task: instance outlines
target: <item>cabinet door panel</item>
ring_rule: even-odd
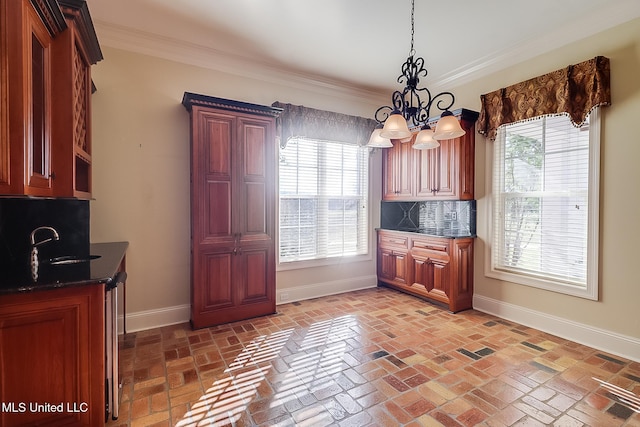
[[[210,243],[218,239],[232,236],[231,221],[231,182],[209,181],[206,184],[207,192],[207,197],[202,198],[201,205],[202,212],[199,218],[203,222],[203,226],[200,228],[202,233],[200,237],[201,243]]]
[[[378,266],[379,272],[379,276],[384,279],[391,280],[395,277],[395,262],[392,251],[384,249],[379,249],[379,262]]]
[[[267,167],[267,162],[275,160],[273,141],[269,140],[270,134],[269,121],[245,117],[239,117],[238,123],[242,152],[237,155],[243,161],[237,166],[240,176],[238,184],[235,188],[243,196],[238,202],[242,203],[233,207],[241,219],[241,223],[237,228],[243,242],[260,240],[269,241],[274,232],[272,222],[276,222],[272,216],[275,194],[271,184],[275,181],[275,177],[271,172],[271,168]]]
[[[392,148],[385,149],[383,156],[383,200],[408,199],[412,198],[413,184],[413,168],[414,170],[412,147],[411,142],[402,143],[394,140]]]
[[[434,159],[435,155],[437,149],[432,149],[428,150],[417,150],[415,155],[416,161],[416,172],[415,176],[416,184],[416,195],[420,198],[428,198],[434,196],[434,191],[436,188],[436,184],[434,180],[435,169],[437,165]]]
[[[232,307],[234,299],[233,278],[233,251],[228,252],[201,254],[201,261],[202,268],[198,280],[201,286],[194,290],[194,299],[199,302],[200,313],[212,312],[220,309]]]
[[[28,104],[31,110],[27,112],[28,121],[26,121],[28,134],[26,140],[28,144],[27,155],[28,161],[27,168],[27,194],[40,195],[52,195],[51,168],[51,37],[34,9],[28,8],[28,40],[32,41],[28,45],[30,64],[27,84]]]
[[[423,293],[427,296],[436,300],[447,303],[449,302],[449,285],[450,277],[449,258],[446,253],[438,253],[431,251],[412,251],[411,257],[414,276],[412,286],[418,292]]]
[[[394,252],[394,275],[393,280],[399,283],[406,284],[407,282],[407,255],[403,253]]]
[[[230,181],[231,179],[231,158],[232,140],[233,118],[225,115],[207,113],[205,112],[201,114],[200,127],[201,135],[198,141],[199,145],[198,150],[198,163],[202,162],[203,173],[215,175],[219,179],[225,178]]]
[[[104,401],[105,346],[104,342],[105,296],[104,286],[96,284],[82,287],[3,296],[3,302],[0,306],[0,346],[2,353],[0,360],[0,378],[4,387],[0,387],[0,401],[4,404],[13,402],[18,410],[21,402],[27,405],[24,412],[9,412],[0,410],[0,425],[7,427],[31,425],[56,425],[91,426],[104,424],[105,406]],[[63,404],[63,412],[34,411],[29,408],[30,403]],[[89,410],[85,412],[68,411],[66,405],[86,403]]]
[[[266,301],[270,292],[268,285],[268,263],[270,256],[268,249],[258,249],[256,250],[242,250],[242,255],[241,262],[243,263],[242,268],[246,273],[240,286],[241,294],[238,304],[249,304],[262,301]]]
[[[248,238],[250,234],[252,238],[260,237],[267,238],[266,215],[266,192],[264,183],[258,182],[251,182],[246,184],[245,199],[245,223],[243,227],[243,238]]]
[[[435,168],[436,174],[436,197],[456,197],[459,175],[458,160],[459,152],[458,148],[459,144],[458,140],[452,139],[439,141],[441,146],[437,148],[437,157],[438,167]]]

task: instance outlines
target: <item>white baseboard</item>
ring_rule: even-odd
[[[315,298],[327,296],[369,288],[373,288],[377,286],[377,276],[371,275],[339,280],[298,286],[279,289],[276,292],[276,303],[277,305]]]
[[[640,363],[640,339],[627,336],[544,313],[479,295],[474,295],[473,302],[473,309],[483,312],[530,327],[597,349],[635,361]]]
[[[190,304],[143,311],[126,314],[126,325],[127,333],[150,329],[158,327],[187,322],[190,320]],[[123,334],[123,316],[118,316],[118,333]]]
[[[377,287],[377,279],[376,275],[312,284],[276,290],[276,303],[281,304],[358,290]],[[126,314],[127,333],[187,322],[190,320],[190,304],[176,306],[130,313]],[[118,333],[123,334],[123,316],[118,317]]]

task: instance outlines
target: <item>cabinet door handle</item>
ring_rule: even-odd
[[[237,255],[237,248],[234,248],[233,250],[233,254],[236,255]]]

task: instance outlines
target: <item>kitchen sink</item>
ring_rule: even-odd
[[[90,255],[86,256],[64,256],[52,258],[47,261],[48,264],[53,265],[65,265],[82,263],[89,262],[94,259],[100,258],[100,255]]]

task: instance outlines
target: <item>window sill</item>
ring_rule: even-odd
[[[282,271],[302,269],[347,264],[371,261],[373,259],[370,253],[363,255],[358,255],[328,258],[296,261],[278,263],[276,267],[276,271]]]
[[[496,279],[503,281],[537,288],[545,290],[564,294],[592,300],[598,300],[597,286],[591,286],[588,284],[585,286],[579,286],[544,278],[524,275],[492,269],[486,269],[485,277]]]

